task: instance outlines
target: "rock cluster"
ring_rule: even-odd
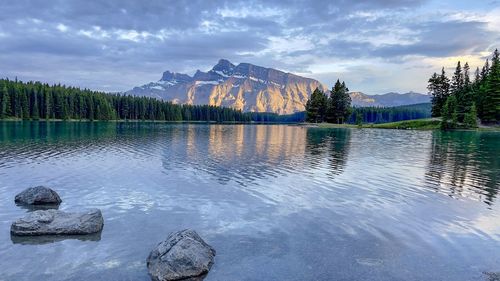
[[[216,251],[209,245],[193,230],[188,229],[172,233],[152,250],[147,259],[147,266],[152,280],[157,281],[183,280],[188,281],[201,281],[212,267]],[[23,217],[12,223],[11,228],[11,236],[13,243],[30,244],[41,244],[36,241],[32,241],[30,237],[45,237],[41,243],[56,241],[62,237],[70,235],[74,237],[97,234],[101,232],[104,222],[100,209],[90,209],[78,212],[66,212],[54,209],[30,211]],[[58,206],[62,201],[58,194],[50,188],[39,186],[29,188],[15,196],[15,203],[25,206]]]
[[[96,233],[102,230],[104,222],[100,209],[91,209],[78,212],[67,212],[51,209],[37,210],[33,212],[29,212],[26,216],[15,221],[11,226],[11,234],[18,236],[62,235],[83,235]],[[28,188],[15,196],[15,203],[20,205],[29,206],[58,206],[62,201],[59,195],[53,190],[47,187],[41,186],[37,186]]]

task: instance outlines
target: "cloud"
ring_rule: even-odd
[[[343,74],[353,80],[351,89],[375,92],[386,88],[372,80],[389,81],[388,72],[376,73],[382,69],[400,69],[401,81],[408,81],[408,86],[397,85],[394,91],[410,88],[416,90],[425,89],[425,81],[413,81],[405,77],[423,76],[428,69],[423,63],[432,58],[440,59],[462,55],[482,56],[500,42],[497,16],[500,10],[492,10],[489,4],[465,16],[459,6],[455,9],[439,10],[434,2],[421,0],[374,0],[370,1],[324,0],[311,1],[301,0],[263,1],[217,0],[211,1],[193,0],[170,1],[156,0],[146,1],[124,0],[120,1],[60,0],[35,1],[19,0],[3,2],[0,23],[0,56],[0,76],[19,76],[23,79],[35,79],[109,90],[124,90],[158,78],[165,69],[191,73],[198,69],[207,70],[220,58],[226,58],[234,62],[248,62],[321,78],[326,84]],[[450,1],[446,7],[453,7],[455,3]],[[378,64],[375,71],[372,63]]]
[[[426,22],[419,25],[413,25],[414,29],[418,31],[417,42],[410,44],[390,44],[381,46],[373,51],[373,55],[384,57],[389,57],[411,55],[417,55],[434,57],[449,56],[454,56],[466,53],[478,53],[487,49],[491,41],[491,38],[496,35],[492,32],[487,30],[487,23],[484,22],[470,21],[463,22],[459,21],[451,21],[441,22],[436,21],[432,22]]]

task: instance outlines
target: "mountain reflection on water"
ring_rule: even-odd
[[[207,173],[215,177],[222,183],[233,180],[243,185],[266,176],[271,177],[293,171],[302,167],[319,167],[324,158],[328,159],[330,166],[329,174],[334,175],[341,173],[347,159],[350,131],[312,130],[290,126],[247,126],[243,125],[233,126],[213,126],[201,127],[194,125],[185,128],[178,128],[167,133],[171,140],[168,151],[164,152],[163,165],[168,171],[174,167],[183,167]]]
[[[497,198],[500,171],[499,154],[500,134],[492,132],[471,132],[407,131],[367,129],[325,129],[283,125],[242,125],[88,122],[0,122],[0,251],[6,258],[0,260],[0,280],[149,280],[145,260],[150,250],[170,232],[193,227],[217,250],[216,262],[205,280],[485,280],[484,272],[499,272],[500,252],[493,250],[500,247],[500,209]],[[20,240],[9,235],[10,223],[33,209],[16,206],[12,199],[20,190],[33,185],[47,185],[56,189],[63,199],[59,209],[101,208],[105,221],[104,231],[95,237],[63,237]]]

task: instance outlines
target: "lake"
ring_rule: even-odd
[[[500,132],[455,132],[360,129],[324,129],[282,125],[221,125],[146,123],[27,122],[0,122],[0,280],[149,280],[145,261],[152,248],[172,231],[193,228],[218,251],[214,265],[205,280],[486,280],[485,272],[500,272],[500,209],[497,194],[500,187]],[[60,210],[75,210],[93,207],[102,209],[105,223],[102,233],[90,236],[23,239],[10,236],[10,223],[30,211],[14,205],[14,195],[26,188],[34,185],[47,185],[57,190],[63,200]]]

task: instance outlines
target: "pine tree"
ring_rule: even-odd
[[[463,68],[463,78],[464,76],[463,83],[463,87],[467,89],[470,85],[470,79],[469,74],[470,68],[468,62],[466,62]]]
[[[452,78],[451,85],[451,89],[452,94],[455,94],[463,88],[464,84],[464,77],[460,61],[457,64],[457,65],[456,69]]]
[[[429,93],[432,97],[431,102],[432,100],[432,116],[436,117],[441,115],[442,104],[443,102],[440,93],[439,77],[435,71],[434,73],[428,81],[428,85],[427,88],[429,92]]]
[[[0,93],[0,118],[5,118],[9,116],[10,114],[10,100],[8,91],[6,86],[4,85]]]
[[[348,118],[351,113],[351,99],[349,95],[349,91],[345,83],[345,82],[340,83],[338,79],[331,91],[330,96],[328,100],[328,104],[327,121],[330,122],[334,122],[340,124],[345,122]]]
[[[474,102],[470,108],[470,111],[465,114],[464,121],[465,126],[471,128],[476,128],[477,126],[477,112],[475,103]]]
[[[436,73],[429,79],[429,83],[428,88],[429,92],[432,96],[432,116],[437,117],[441,116],[441,112],[443,107],[446,100],[450,94],[450,83],[449,79],[446,75],[445,71],[443,66],[440,76]]]
[[[449,95],[450,93],[450,87],[451,87],[449,78],[447,77],[443,66],[441,73],[440,79],[439,83],[440,81],[441,96],[445,98],[443,102],[444,105],[444,102]]]
[[[492,96],[492,101],[495,106],[496,116],[496,122],[500,121],[500,55],[498,50],[497,48],[494,52],[493,59],[495,63],[495,67],[492,72],[491,70],[489,83],[491,90],[492,88],[492,93],[490,93]]]
[[[487,122],[493,122],[500,119],[500,56],[497,48],[494,52],[492,59],[491,67],[488,72],[485,89],[483,103],[482,108],[483,112],[483,117],[482,121]]]
[[[443,107],[442,115],[441,128],[446,130],[447,129],[452,129],[457,127],[458,121],[458,115],[456,107],[457,107],[457,101],[455,95],[450,95],[452,96],[448,97]]]
[[[45,109],[44,107],[45,115],[45,119],[50,119],[52,115],[51,108],[51,94],[49,90],[48,90],[44,92],[44,99]]]
[[[328,99],[327,106],[326,121],[331,123],[336,122],[339,116],[338,107],[338,103],[340,103],[340,92],[342,89],[342,84],[341,84],[339,79],[338,78],[332,89],[330,92],[330,95]]]
[[[473,102],[473,97],[471,89],[471,85],[469,73],[470,69],[467,61],[464,66],[462,71],[463,83],[462,88],[458,90],[454,93],[457,98],[457,104],[458,120],[463,121],[466,113],[470,111],[470,108]]]
[[[474,85],[475,84],[476,86],[479,82],[480,84],[481,78],[479,67],[477,67],[475,71]]]
[[[39,119],[39,113],[38,100],[36,92],[34,94],[33,108],[32,113],[32,119],[37,120]]]
[[[327,98],[325,94],[320,89],[316,88],[309,99],[306,104],[306,119],[308,122],[312,122],[316,123],[325,121],[325,117],[327,106]]]
[[[21,103],[22,111],[21,109],[22,115],[21,119],[22,118],[24,119],[28,119],[30,118],[29,111],[30,106],[28,100],[27,94],[24,92],[22,92],[21,99]]]
[[[355,120],[356,124],[358,127],[362,127],[363,119],[363,118],[362,114],[358,111],[356,111],[355,116]]]
[[[489,63],[489,59],[487,59],[484,66],[483,67],[481,73],[481,79],[482,81],[486,81],[490,70]]]

